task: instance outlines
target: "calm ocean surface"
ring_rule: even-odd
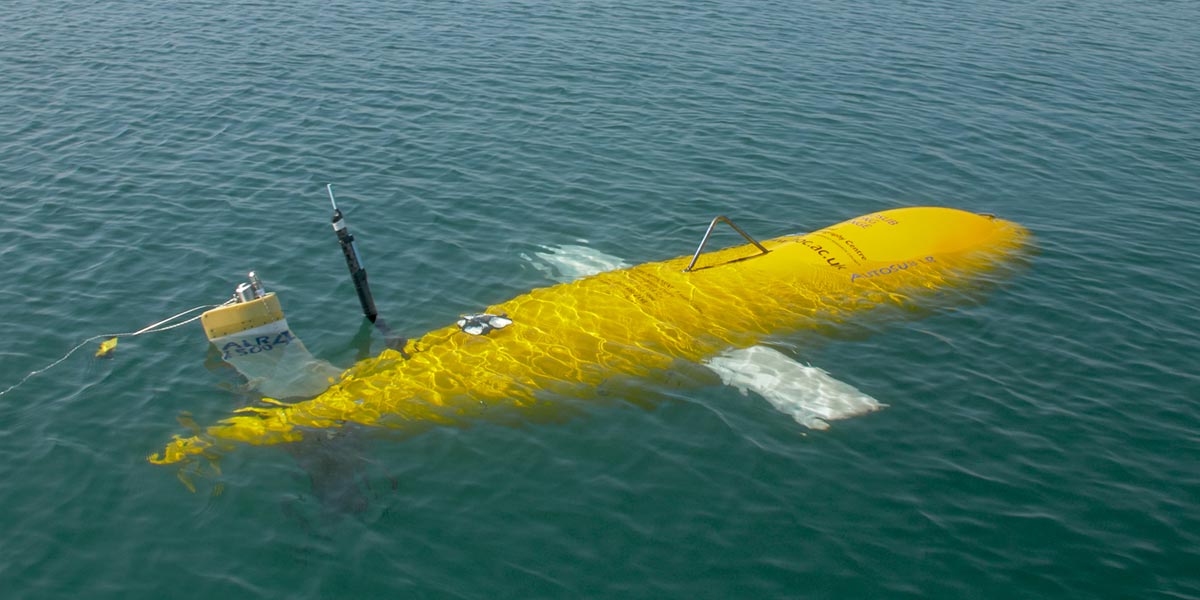
[[[760,239],[814,229],[882,208],[931,203],[997,214],[1031,228],[1037,249],[1025,270],[977,299],[832,335],[779,341],[790,353],[888,404],[889,409],[811,433],[758,397],[722,387],[645,389],[656,405],[600,404],[562,422],[436,430],[408,440],[364,438],[330,450],[242,449],[190,493],[172,470],[145,461],[177,432],[182,412],[207,425],[249,400],[211,354],[199,325],[123,340],[112,360],[93,359],[94,344],[0,398],[0,595],[6,598],[1200,598],[1200,56],[1200,4],[1191,0],[998,1],[392,2],[387,1],[133,2],[9,0],[0,19],[0,390],[95,334],[132,331],[189,307],[222,301],[252,268],[280,295],[291,325],[316,356],[348,367],[367,334],[332,231],[324,183],[332,181],[366,259],[381,314],[411,336],[552,281],[527,258],[544,246],[577,245],[636,264],[691,253],[709,218],[725,213]]]

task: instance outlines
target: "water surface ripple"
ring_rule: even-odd
[[[207,424],[252,398],[210,357],[198,326],[122,341],[114,360],[94,360],[90,347],[0,399],[1,580],[9,598],[351,598],[399,596],[422,598],[1200,598],[1200,368],[1200,267],[1200,4],[1183,0],[835,2],[500,2],[264,1],[250,4],[12,0],[0,26],[0,274],[0,389],[58,358],[82,338],[131,330],[188,307],[222,301],[245,271],[255,268],[281,296],[291,324],[316,355],[344,366],[354,361],[360,317],[331,232],[323,183],[334,182],[363,249],[380,309],[393,325],[414,335],[551,280],[521,257],[547,246],[582,245],[634,264],[689,253],[712,215],[727,214],[760,238],[808,230],[879,209],[940,203],[1015,219],[1033,230],[1038,250],[1017,276],[908,320],[870,321],[827,336],[777,340],[776,346],[891,405],[887,410],[809,433],[759,398],[715,385],[651,384],[549,421],[438,430],[406,440],[363,434],[331,446],[237,452],[190,493],[171,472],[143,460],[177,432],[181,412]]]

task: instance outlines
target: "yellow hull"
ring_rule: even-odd
[[[768,254],[748,245],[705,254],[691,272],[683,272],[691,257],[644,264],[534,291],[488,308],[486,312],[509,317],[512,325],[474,336],[453,325],[430,332],[400,352],[389,350],[356,364],[320,396],[297,404],[249,407],[189,438],[176,437],[163,452],[148,458],[156,464],[176,463],[241,443],[261,445],[300,441],[309,429],[338,428],[350,423],[397,428],[456,423],[499,407],[533,408],[544,395],[585,390],[616,377],[642,376],[670,368],[677,360],[700,361],[729,349],[753,346],[768,336],[798,331],[884,304],[904,303],[909,296],[965,281],[1015,253],[1028,237],[1025,228],[1009,221],[947,208],[915,207],[873,213],[808,234],[781,237],[763,242]]]

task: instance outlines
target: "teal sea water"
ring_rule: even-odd
[[[1200,4],[1189,0],[1002,1],[391,2],[383,1],[137,2],[11,0],[0,18],[0,390],[95,334],[131,331],[192,306],[223,301],[251,268],[279,293],[292,326],[316,356],[348,367],[367,338],[377,353],[384,342],[363,325],[331,228],[324,184],[332,181],[367,261],[378,306],[393,327],[413,336],[552,280],[526,258],[544,246],[577,245],[636,264],[690,253],[712,216],[725,213],[758,238],[810,230],[883,208],[932,203],[997,214],[1030,227],[1037,247],[1023,270],[978,298],[933,308],[920,318],[868,323],[830,336],[777,340],[777,346],[890,406],[812,433],[758,398],[719,385],[685,388],[646,384],[653,408],[605,402],[563,421],[442,429],[404,440],[365,436],[325,448],[248,448],[230,455],[190,493],[171,470],[144,461],[178,432],[181,412],[208,424],[253,399],[213,356],[198,324],[122,341],[111,361],[92,358],[94,344],[0,397],[0,582],[3,598],[1200,598],[1200,101]]]

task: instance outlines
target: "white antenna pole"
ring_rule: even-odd
[[[327,188],[328,194],[333,208],[336,212],[338,210],[336,204],[336,203],[332,189],[332,184],[327,184]]]

